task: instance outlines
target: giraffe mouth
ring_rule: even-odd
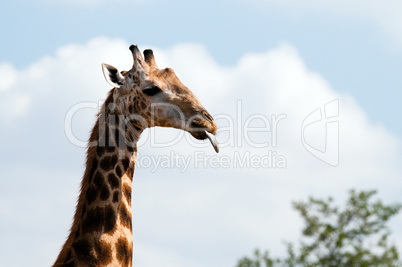
[[[216,131],[216,127],[213,131],[214,132],[210,132],[207,130],[208,128],[195,122],[194,121],[191,125],[191,130],[189,131],[194,138],[201,140],[209,139],[210,142],[217,154],[219,151],[219,144],[217,140],[215,135],[213,133],[217,132]]]
[[[210,142],[217,154],[218,152],[219,154],[219,144],[215,136],[217,129],[216,125],[212,117],[207,111],[204,110],[200,112],[202,116],[197,117],[190,123],[190,127],[189,131],[194,138],[201,140],[209,139]]]

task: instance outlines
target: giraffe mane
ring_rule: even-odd
[[[92,145],[97,143],[99,139],[99,121],[101,116],[105,115],[106,109],[109,104],[113,102],[113,94],[115,89],[110,90],[106,99],[100,110],[96,116],[96,122],[91,132],[87,148],[86,166],[84,175],[81,183],[79,196],[77,200],[76,209],[73,220],[69,235],[61,251],[66,253],[60,254],[59,258],[67,258],[67,250],[64,250],[65,247],[71,246],[74,239],[74,235],[78,230],[81,221],[81,217],[83,212],[83,206],[85,195],[88,185],[88,181],[93,173],[93,163],[95,159],[96,155],[96,145]]]

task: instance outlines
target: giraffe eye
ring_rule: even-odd
[[[159,87],[155,86],[150,86],[146,87],[143,91],[143,93],[149,96],[153,96],[162,91]]]

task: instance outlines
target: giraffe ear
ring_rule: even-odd
[[[103,74],[107,82],[112,86],[116,88],[120,88],[124,83],[125,78],[122,75],[116,68],[110,65],[103,63],[102,66]]]

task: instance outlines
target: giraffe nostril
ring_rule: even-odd
[[[197,122],[193,122],[195,121],[191,122],[190,126],[193,128],[198,129],[196,128],[201,128],[202,126]]]
[[[202,111],[202,113],[201,113],[204,118],[211,122],[213,121],[213,119],[211,115],[207,112],[206,111]]]

